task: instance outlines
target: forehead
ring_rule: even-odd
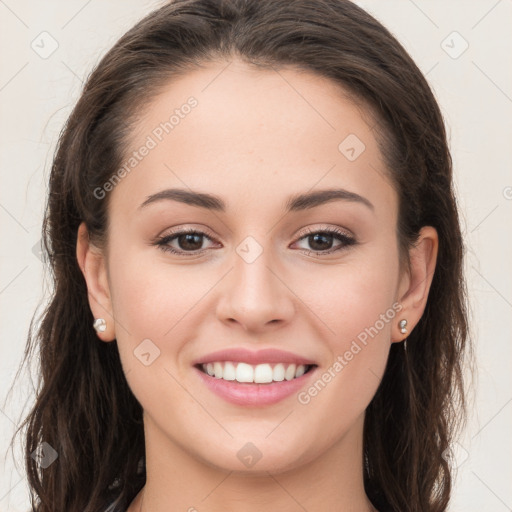
[[[113,193],[112,202],[125,202],[129,198],[127,207],[142,203],[147,196],[161,189],[178,186],[225,196],[228,206],[262,207],[262,199],[269,205],[275,200],[282,204],[282,196],[313,189],[341,186],[366,196],[374,203],[392,204],[396,197],[388,180],[380,151],[371,126],[371,117],[350,100],[342,88],[330,80],[307,71],[290,68],[278,69],[258,69],[236,60],[229,62],[209,63],[168,83],[144,107],[135,126],[123,164],[128,171]]]

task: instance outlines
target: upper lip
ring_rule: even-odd
[[[196,360],[193,365],[227,361],[239,362],[243,362],[254,365],[268,363],[284,363],[302,365],[315,365],[313,361],[286,351],[275,349],[264,349],[256,351],[252,351],[242,348],[231,348],[214,352],[204,356]]]

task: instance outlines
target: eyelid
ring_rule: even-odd
[[[170,228],[168,228],[156,237],[156,239],[160,239],[179,234],[193,233],[204,234],[209,238],[213,240],[215,239],[215,235],[206,227],[197,225],[198,227],[194,225],[188,225],[183,227],[181,226]]]
[[[346,229],[339,226],[334,226],[324,225],[320,227],[316,226],[312,227],[308,226],[302,231],[297,235],[297,239],[300,239],[312,234],[327,232],[333,234],[337,234],[346,236],[348,238],[355,238],[355,235],[350,231]]]

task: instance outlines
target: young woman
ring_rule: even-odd
[[[34,509],[40,512],[167,511],[446,511],[453,478],[447,453],[464,411],[462,365],[468,342],[462,240],[452,182],[451,162],[442,116],[427,82],[404,49],[379,22],[347,0],[175,0],[154,11],[121,38],[93,71],[64,129],[52,167],[44,237],[55,286],[51,302],[27,346],[27,356],[36,351],[40,356],[41,383],[35,405],[26,420],[26,462]]]

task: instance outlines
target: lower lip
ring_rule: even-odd
[[[294,379],[290,381],[273,382],[268,384],[240,383],[236,381],[227,381],[223,379],[218,379],[209,375],[194,367],[194,369],[210,390],[222,398],[229,402],[237,405],[250,406],[262,406],[274,404],[298,392],[305,384],[318,367],[314,367],[300,377]]]

